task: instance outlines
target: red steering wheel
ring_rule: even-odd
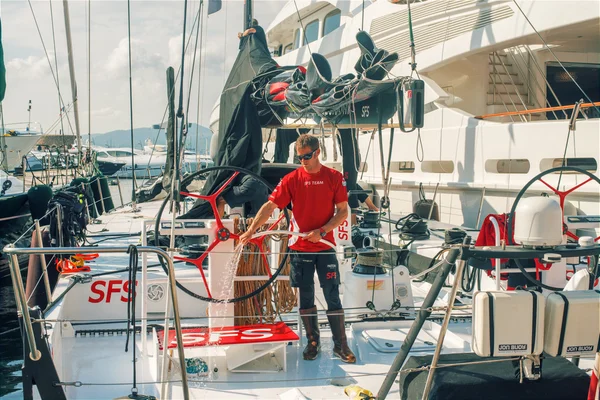
[[[182,180],[182,187],[188,186],[192,181],[200,176],[210,173],[217,173],[231,171],[231,176],[211,194],[203,195],[181,191],[180,195],[204,200],[209,203],[215,218],[215,238],[202,255],[194,259],[175,255],[174,259],[189,262],[196,266],[200,272],[208,296],[203,296],[195,293],[176,280],[176,286],[189,295],[200,300],[215,303],[232,303],[242,301],[257,295],[273,283],[281,271],[285,267],[288,255],[283,257],[277,269],[274,273],[269,266],[264,240],[268,236],[264,234],[249,240],[258,247],[267,274],[269,278],[260,286],[252,292],[239,297],[223,299],[214,297],[210,291],[206,277],[203,270],[202,263],[213,249],[222,242],[239,239],[239,235],[232,232],[224,226],[217,208],[217,199],[234,181],[241,174],[249,175],[261,183],[271,192],[273,188],[265,179],[250,171],[239,167],[220,166],[203,169],[194,173]],[[157,215],[155,226],[155,240],[158,244],[160,218],[170,198],[167,197],[161,206]],[[277,220],[267,228],[267,231],[273,231],[285,217],[289,224],[289,216],[286,208],[281,214]],[[167,273],[166,267],[161,260],[161,264]]]

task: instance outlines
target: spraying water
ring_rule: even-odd
[[[234,277],[238,267],[239,262],[243,250],[244,244],[238,243],[233,252],[232,256],[229,260],[229,262],[225,265],[224,270],[221,276],[221,287],[222,289],[217,298],[222,300],[226,300],[234,297]],[[221,317],[225,315],[217,315]]]

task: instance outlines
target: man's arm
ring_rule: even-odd
[[[254,218],[252,223],[246,232],[240,236],[240,241],[245,244],[249,241],[254,232],[268,220],[271,215],[278,207],[274,202],[269,200],[262,206]]]
[[[348,202],[341,202],[336,204],[336,212],[329,222],[321,228],[327,232],[327,233],[333,230],[341,224],[347,218],[348,214]]]
[[[314,243],[320,241],[321,237],[321,229],[328,233],[333,230],[343,222],[347,218],[348,214],[348,202],[344,201],[336,204],[337,211],[332,218],[322,227],[309,232],[307,236],[304,239]]]

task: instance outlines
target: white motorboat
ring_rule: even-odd
[[[17,166],[22,166],[22,159],[33,149],[43,133],[40,123],[17,123],[15,124],[7,124],[4,132],[0,133],[3,135],[3,141],[6,147],[6,152],[2,151],[2,156],[6,155],[6,166],[10,172]],[[0,165],[4,165],[4,159],[0,164]]]
[[[159,176],[163,173],[167,159],[166,151],[150,151],[134,150],[135,168],[135,177],[141,179],[150,179]],[[112,176],[123,178],[130,178],[133,176],[132,171],[132,150],[127,148],[107,148],[93,146],[98,160],[126,164]],[[212,164],[212,160],[205,157],[187,153],[182,164],[182,171],[189,173],[195,171],[199,168],[205,168]]]

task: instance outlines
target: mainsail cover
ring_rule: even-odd
[[[256,77],[264,77],[267,72],[277,71],[277,64],[271,57],[267,44],[265,32],[260,26],[255,25],[256,33],[241,38],[238,55],[227,80],[220,99],[219,131],[217,136],[218,150],[215,159],[215,166],[234,166],[244,168],[256,173],[260,173],[262,149],[262,134],[261,125],[255,105],[250,96],[255,89],[253,82]],[[209,174],[201,193],[206,196],[215,192],[231,175],[231,171],[217,171]],[[213,216],[210,206],[206,201],[198,200],[190,211],[180,217],[193,219],[200,218],[209,218]]]

